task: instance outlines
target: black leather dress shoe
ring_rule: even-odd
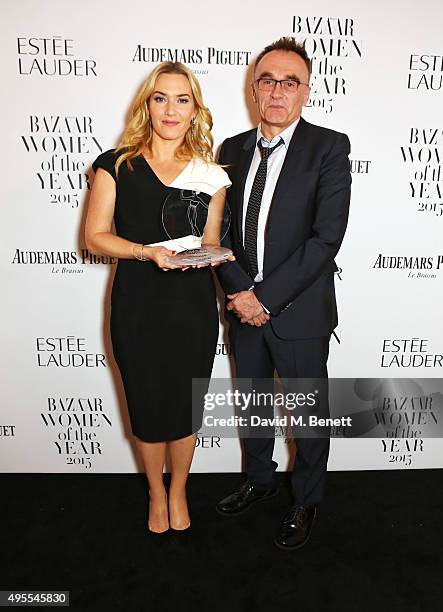
[[[316,516],[316,507],[305,507],[297,504],[291,508],[285,516],[282,522],[277,536],[274,541],[277,547],[286,550],[294,550],[302,547],[308,540],[311,533],[313,522]]]
[[[239,489],[219,502],[216,506],[217,512],[223,515],[238,515],[247,511],[252,504],[273,498],[278,494],[279,490],[277,486],[265,490],[257,489],[251,481],[247,480]]]

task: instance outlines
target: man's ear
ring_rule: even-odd
[[[257,102],[256,94],[254,84],[254,82],[251,82],[252,97],[253,97],[254,102]]]

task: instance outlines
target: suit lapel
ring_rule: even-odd
[[[254,129],[247,137],[243,145],[238,168],[237,204],[237,213],[238,231],[241,244],[243,244],[243,227],[242,229],[244,195],[245,185],[248,174],[252,161],[255,149],[257,134],[257,129]]]
[[[268,218],[268,222],[277,202],[282,194],[287,188],[290,176],[294,174],[301,160],[300,152],[305,148],[306,142],[306,132],[308,131],[307,124],[301,117],[299,123],[294,131],[278,178],[276,184],[272,198]]]
[[[297,169],[301,162],[303,149],[305,148],[309,130],[309,126],[303,118],[301,118],[297,126],[290,141],[288,149],[278,178],[276,184],[272,198],[265,228],[264,256],[263,267],[264,273],[266,269],[267,249],[267,237],[269,228],[274,218],[278,215],[279,203],[283,194],[285,194],[291,182],[291,177],[296,173]]]

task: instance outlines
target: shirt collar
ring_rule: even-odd
[[[262,137],[264,140],[264,146],[274,146],[278,142],[280,138],[283,140],[284,146],[288,149],[290,141],[297,126],[300,120],[300,117],[291,124],[269,142],[263,135],[261,129],[261,123],[257,126],[256,144]]]

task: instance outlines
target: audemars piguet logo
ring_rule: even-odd
[[[379,253],[372,266],[374,269],[395,270],[402,270],[407,271],[408,278],[436,279],[440,270],[443,269],[443,255],[428,256],[394,255],[387,255]]]
[[[219,355],[227,355],[225,356],[231,355],[232,351],[231,350],[231,345],[227,343],[218,343],[216,347],[216,354]]]
[[[3,424],[1,425],[0,426],[0,438],[6,438],[13,437],[15,436],[15,432],[16,426],[11,424],[5,425],[7,424]]]
[[[366,160],[350,159],[351,173],[354,174],[369,174],[370,169],[372,161],[370,160]]]
[[[158,63],[164,61],[182,62],[191,65],[203,65],[212,66],[216,65],[239,66],[245,66],[249,65],[251,55],[251,51],[239,49],[222,49],[214,47],[191,48],[147,47],[137,43],[132,59],[133,62],[137,62]]]
[[[89,252],[88,249],[81,249],[80,252],[72,251],[36,250],[24,250],[17,248],[12,256],[11,263],[16,265],[35,266],[48,266],[51,274],[83,274],[87,266],[100,264],[111,265],[116,264],[118,260],[117,258],[104,255],[96,255]]]

